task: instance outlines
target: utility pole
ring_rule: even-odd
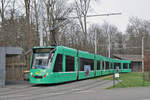
[[[44,42],[43,37],[44,39],[43,30],[43,20],[39,20],[39,24],[40,22],[39,26],[40,28],[39,29],[40,33],[39,31],[40,41],[40,46],[44,46]],[[39,1],[41,5],[39,6],[41,6],[39,10],[42,11],[43,6],[42,1],[43,0],[39,0]],[[42,16],[39,16],[39,19],[42,19]]]
[[[95,54],[97,54],[97,31],[95,29]]]
[[[42,28],[41,26],[40,33],[40,46],[41,46],[45,45],[43,43],[43,33]]]
[[[142,36],[142,72],[144,72],[144,36]]]
[[[144,67],[144,36],[142,36],[142,67],[143,79],[143,87],[144,85],[145,78]]]
[[[108,43],[109,41],[108,50],[108,56],[110,59],[111,53],[110,54],[111,51],[111,41],[110,34],[108,34]]]

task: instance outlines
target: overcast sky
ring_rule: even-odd
[[[95,0],[97,1],[96,3],[92,3],[91,5],[92,7],[90,8],[93,8],[92,13],[93,14],[111,13],[114,12],[120,12],[123,14],[121,15],[112,16],[106,17],[107,16],[103,17],[100,17],[88,18],[88,22],[89,24],[93,23],[102,24],[104,21],[105,20],[108,22],[112,23],[110,24],[115,24],[119,29],[120,31],[124,32],[128,23],[129,17],[136,16],[139,18],[145,19],[148,20],[150,19],[150,0]]]

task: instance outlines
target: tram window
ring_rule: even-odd
[[[54,66],[54,70],[52,71],[57,72],[62,72],[63,70],[62,71],[63,67],[63,63],[62,65],[63,60],[63,56],[60,54],[58,54],[56,58],[55,65]]]
[[[90,59],[88,59],[80,58],[80,71],[84,71],[84,66],[86,65],[90,65],[92,71],[93,69],[94,71],[94,60]]]
[[[103,63],[102,70],[105,70],[106,68],[106,62],[104,60]]]
[[[128,69],[128,64],[127,63],[123,63],[123,69]]]
[[[114,69],[121,69],[121,64],[119,63],[114,63]]]
[[[110,62],[106,61],[106,69],[109,69],[109,63]]]
[[[100,63],[101,65],[100,61],[97,61],[97,70],[100,70]]]
[[[113,69],[113,64],[111,63],[110,65],[110,69]]]
[[[66,72],[73,71],[75,71],[74,64],[74,57],[68,56],[66,56]]]

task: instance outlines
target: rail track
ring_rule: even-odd
[[[93,88],[97,87],[102,86],[102,85],[107,83],[111,81],[109,80],[95,80],[89,79],[91,80],[87,80],[79,81],[67,84],[54,85],[46,86],[48,85],[44,86],[32,86],[26,87],[22,89],[18,89],[0,93],[0,99],[4,99],[7,98],[7,100],[11,99],[12,100],[13,100],[14,97],[14,100],[16,99],[31,100],[39,98],[37,99],[39,99],[52,97],[62,95],[68,94],[76,92],[85,91],[90,89]]]

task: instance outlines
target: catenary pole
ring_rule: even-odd
[[[142,38],[142,72],[144,72],[144,35]]]
[[[144,85],[145,78],[144,67],[144,36],[142,36],[142,67],[143,79],[143,87]]]

